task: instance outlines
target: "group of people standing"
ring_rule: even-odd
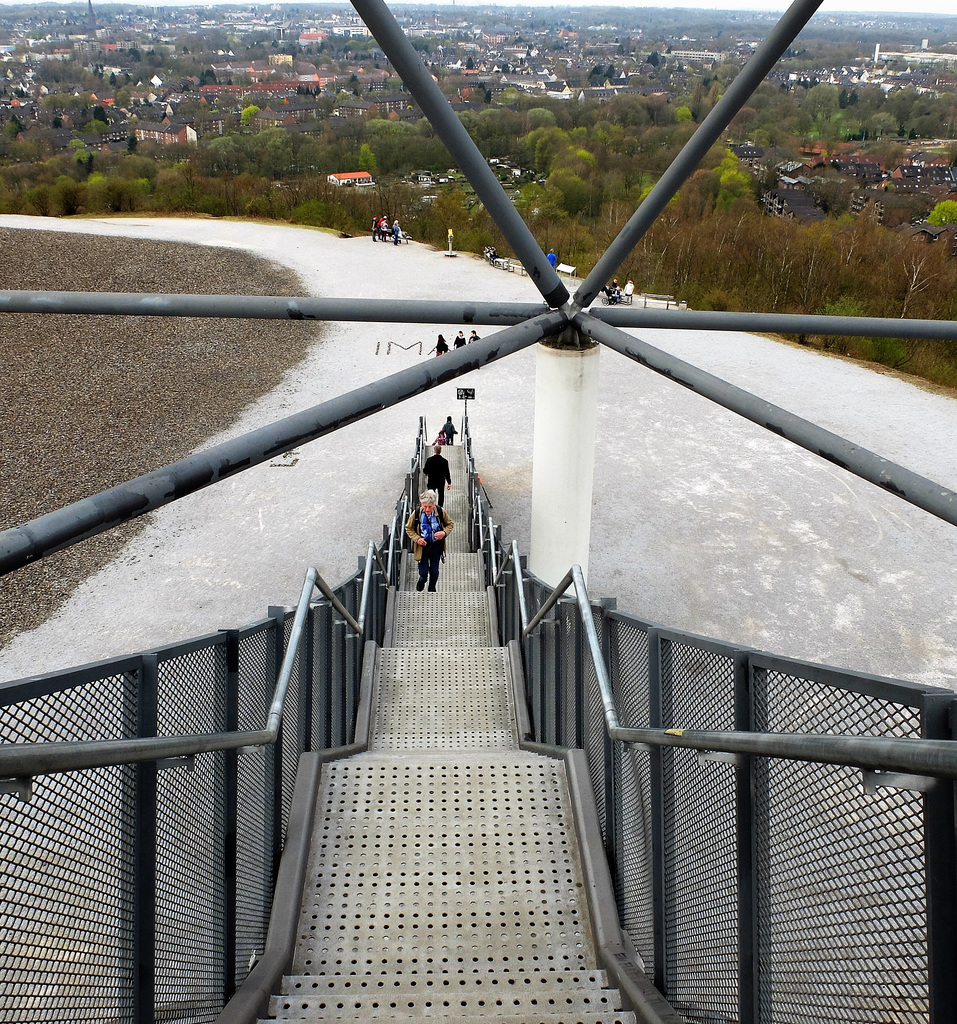
[[[421,592],[428,587],[428,592],[436,592],[440,563],[444,557],[446,535],[452,531],[454,524],[443,506],[446,493],[452,486],[450,467],[442,452],[443,446],[454,444],[454,437],[457,432],[450,415],[441,429],[431,456],[427,459],[422,468],[428,488],[419,494],[419,508],[411,514],[406,524],[406,533],[413,542],[414,556],[418,566],[418,578],[415,589]]]
[[[373,242],[379,241],[384,242],[392,241],[394,245],[398,245],[402,239],[402,232],[397,218],[392,224],[390,229],[387,217],[383,215],[373,219],[372,226],[372,238]]]
[[[473,328],[468,338],[465,337],[464,331],[460,330],[453,340],[452,348],[457,350],[481,339]],[[446,354],[450,351],[450,346],[442,334],[439,334],[435,347],[431,350],[429,354],[433,352],[438,356]]]

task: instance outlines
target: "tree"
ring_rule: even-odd
[[[367,171],[374,176],[377,169],[377,161],[374,153],[368,143],[363,143],[360,148],[357,161],[358,165],[358,170]]]
[[[957,224],[957,201],[951,200],[944,200],[936,205],[929,215],[927,219],[930,224],[937,226],[941,226],[949,224]]]
[[[242,110],[241,117],[241,123],[243,127],[249,127],[255,115],[262,109],[255,105],[249,105]]]

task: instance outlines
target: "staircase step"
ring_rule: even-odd
[[[484,592],[485,587],[483,566],[481,554],[463,552],[447,551],[445,562],[441,564],[438,587],[440,592],[445,591],[471,592],[476,593]],[[407,568],[403,591],[413,591],[418,577],[418,565],[411,556],[406,562]]]
[[[465,974],[424,974],[287,976],[283,982],[282,994],[341,995],[394,993],[403,997],[407,995],[439,994],[451,992],[473,994],[506,991],[540,991],[559,992],[572,987],[582,990],[601,990],[607,987],[607,973],[600,970],[585,971],[553,971],[526,973],[469,975]]]
[[[485,592],[463,592],[444,589],[440,573],[437,592],[396,592],[396,611],[393,645],[409,647],[489,647],[492,643],[489,626]]]
[[[583,992],[573,989],[537,992],[490,991],[471,993],[390,993],[334,995],[317,995],[297,993],[273,997],[270,1002],[270,1012],[273,1016],[287,1019],[296,1018],[315,1020],[354,1017],[391,1017],[416,1018],[427,1016],[484,1017],[489,1014],[499,1017],[523,1017],[528,1014],[602,1014],[620,1011],[620,994],[614,989]]]
[[[473,1014],[467,1014],[451,1011],[447,1013],[442,1008],[432,1008],[428,1015],[441,1017],[445,1024],[637,1024],[637,1018],[632,1011],[582,1012],[569,1011],[565,1012],[530,1012],[514,1014],[503,1014],[496,1011]],[[282,1012],[279,1016],[259,1020],[257,1024],[274,1024],[277,1020],[320,1021],[360,1021],[365,1020],[388,1021],[410,1021],[420,1019],[419,1016],[390,1012],[380,1013],[365,1013],[359,1011],[338,1016],[328,1015],[315,1011],[304,1010],[300,1012]]]
[[[502,648],[391,647],[381,650],[371,750],[408,750],[517,749],[517,741],[512,722],[506,650]]]

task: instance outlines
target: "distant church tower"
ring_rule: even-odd
[[[96,19],[92,4],[92,0],[88,0],[88,4],[85,28],[88,33],[95,34],[97,28]]]

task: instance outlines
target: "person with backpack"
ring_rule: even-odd
[[[447,445],[452,446],[454,443],[454,436],[458,432],[453,424],[451,415],[449,415],[446,422],[441,429],[441,431],[445,436]]]
[[[422,592],[428,582],[428,592],[436,592],[439,573],[439,565],[444,555],[446,536],[454,529],[454,524],[447,512],[436,505],[436,493],[432,490],[425,490],[419,495],[420,507],[411,514],[406,524],[406,533],[413,542],[415,559],[418,564],[418,580],[416,584],[416,591]]]
[[[456,350],[466,346],[467,342],[464,332],[460,329],[454,340],[453,345]]]

